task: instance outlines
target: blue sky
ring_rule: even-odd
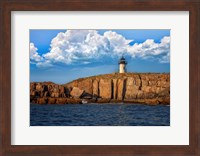
[[[78,78],[101,74],[118,72],[118,60],[123,55],[128,62],[127,69],[128,72],[170,72],[170,64],[169,60],[170,54],[170,30],[30,30],[30,77],[31,81],[50,81],[61,84],[71,81]]]

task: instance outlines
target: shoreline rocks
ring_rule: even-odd
[[[30,103],[46,104],[60,104],[79,103],[77,104],[84,103],[136,103],[147,104],[151,105],[166,104],[170,104],[170,74],[164,73],[165,74],[155,73],[144,73],[140,74],[136,73],[122,73],[124,74],[117,73],[112,74],[107,74],[78,79],[71,82],[63,85],[59,85],[51,82],[31,82],[30,87]]]

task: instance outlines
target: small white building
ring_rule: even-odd
[[[124,57],[122,56],[120,60],[119,61],[119,73],[126,73],[126,67],[127,63]]]

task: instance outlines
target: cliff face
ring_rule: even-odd
[[[41,83],[31,83],[31,87],[30,91],[32,99],[31,103],[32,102],[37,103],[41,103],[37,100],[46,98],[46,103],[50,103],[49,100],[53,98],[57,98],[55,103],[59,103],[59,99],[65,99],[65,103],[70,103],[68,102],[74,103],[76,102],[81,103],[80,99],[86,99],[83,101],[92,102],[104,103],[111,102],[140,103],[153,104],[170,104],[170,74],[149,74],[151,73],[146,74],[126,73],[122,74],[116,73],[114,74],[109,74],[90,77],[86,78],[78,79],[64,85],[49,84]],[[38,98],[35,98],[37,94]],[[75,100],[75,102],[72,101]]]

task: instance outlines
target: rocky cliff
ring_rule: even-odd
[[[170,104],[170,75],[168,74],[142,73],[144,74],[132,73],[126,73],[122,74],[118,73],[114,73],[112,74],[108,74],[78,79],[71,82],[63,85],[59,85],[49,82],[37,83],[33,81],[30,85],[30,90],[31,102],[34,103],[44,104],[45,103],[53,104],[82,103],[110,103],[108,102],[116,103],[120,102],[129,103],[141,103],[154,105],[159,104]]]

